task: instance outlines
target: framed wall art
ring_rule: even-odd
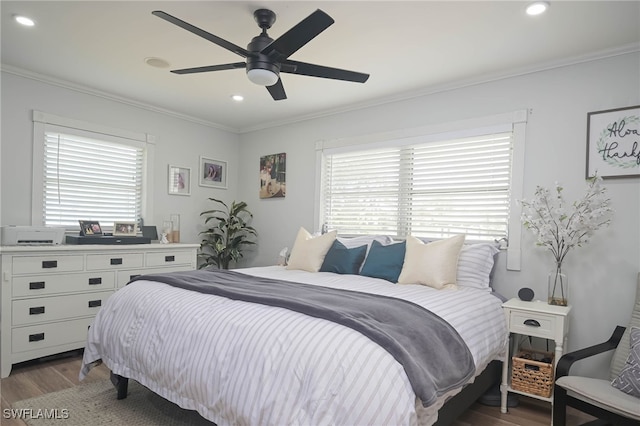
[[[592,177],[596,173],[603,178],[640,177],[640,106],[636,106],[591,112],[587,115],[587,155],[586,178]]]
[[[204,157],[200,156],[199,182],[199,186],[225,189],[227,188],[227,162]]]
[[[172,195],[190,195],[190,179],[191,169],[189,168],[169,165],[168,170],[168,193]]]
[[[113,234],[115,236],[136,236],[137,232],[137,223],[134,221],[114,221]]]
[[[286,153],[280,153],[260,157],[260,185],[259,194],[260,198],[272,198],[285,197],[286,193]]]

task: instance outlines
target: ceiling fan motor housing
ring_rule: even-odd
[[[254,54],[246,58],[246,68],[247,72],[253,69],[262,69],[271,71],[278,75],[280,72],[280,63],[268,56],[261,53],[262,49],[272,43],[273,39],[269,37],[264,33],[253,38],[251,42],[247,46],[247,50]]]

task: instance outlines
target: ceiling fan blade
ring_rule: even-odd
[[[275,84],[271,86],[267,86],[267,89],[271,95],[274,100],[282,100],[287,99],[287,98],[281,79],[278,79],[278,80]]]
[[[172,73],[179,74],[188,74],[206,72],[225,70],[242,68],[246,68],[246,63],[242,62],[236,62],[238,63],[233,63],[217,65],[205,66],[185,69],[171,70]]]
[[[162,11],[153,11],[152,14],[178,26],[207,40],[230,51],[246,58],[253,55],[252,53],[243,48],[205,31]]]
[[[318,9],[310,15],[263,49],[259,52],[280,61],[287,58],[335,22],[334,20],[322,10]]]
[[[283,66],[280,71],[282,72],[317,77],[347,81],[363,83],[367,81],[370,75],[352,71],[316,65],[308,63],[289,60],[283,61]],[[285,64],[294,66],[295,70],[292,71],[289,67],[284,67]]]

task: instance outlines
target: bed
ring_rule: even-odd
[[[232,424],[354,424],[430,425],[447,423],[460,410],[459,399],[467,405],[499,377],[497,364],[505,355],[508,334],[500,300],[488,286],[463,286],[436,288],[420,284],[393,284],[388,279],[367,275],[367,260],[380,265],[380,259],[394,258],[378,248],[390,246],[368,239],[362,263],[355,262],[350,273],[324,271],[327,260],[335,256],[333,248],[338,240],[334,235],[330,244],[325,241],[320,267],[312,250],[301,250],[297,240],[288,266],[253,267],[231,271],[236,281],[256,281],[264,289],[271,280],[298,287],[311,287],[339,293],[398,300],[418,307],[444,320],[465,343],[472,361],[472,372],[461,382],[439,389],[434,399],[418,398],[413,379],[396,354],[350,326],[275,305],[264,304],[176,287],[158,275],[143,276],[116,292],[104,305],[89,330],[80,378],[84,378],[94,364],[101,361],[109,368],[126,395],[126,378],[135,380],[161,396],[186,409],[196,410],[205,418],[219,425]],[[472,264],[472,273],[477,275],[478,264],[462,262],[465,251],[458,249],[455,266],[458,279],[466,273],[462,270]],[[336,254],[341,267],[360,241],[343,240],[343,249]],[[316,261],[308,270],[296,266],[296,247],[300,262]],[[406,264],[410,250],[407,243],[403,257]],[[192,275],[205,274],[210,271],[194,271]]]

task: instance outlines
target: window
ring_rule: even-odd
[[[378,234],[382,232],[399,237],[410,235],[434,238],[442,238],[462,233],[472,240],[490,240],[506,238],[509,209],[509,189],[511,158],[511,133],[501,133],[454,140],[446,140],[421,144],[331,154],[325,155],[324,218],[327,227],[345,234]]]
[[[34,214],[44,226],[62,226],[68,229],[78,229],[78,220],[95,220],[108,228],[112,226],[114,221],[140,221],[143,216],[144,194],[144,180],[145,161],[147,157],[147,143],[115,134],[117,130],[107,133],[82,129],[41,122],[34,119],[34,210]],[[50,121],[53,116],[45,115]]]
[[[379,135],[370,135],[349,139],[318,142],[317,147],[319,166],[316,226],[336,230],[343,235],[362,235],[385,234],[402,239],[409,235],[437,239],[465,233],[468,241],[489,241],[505,239],[508,243],[507,269],[520,270],[520,208],[516,201],[522,197],[522,187],[524,155],[524,140],[527,111],[523,111]]]

